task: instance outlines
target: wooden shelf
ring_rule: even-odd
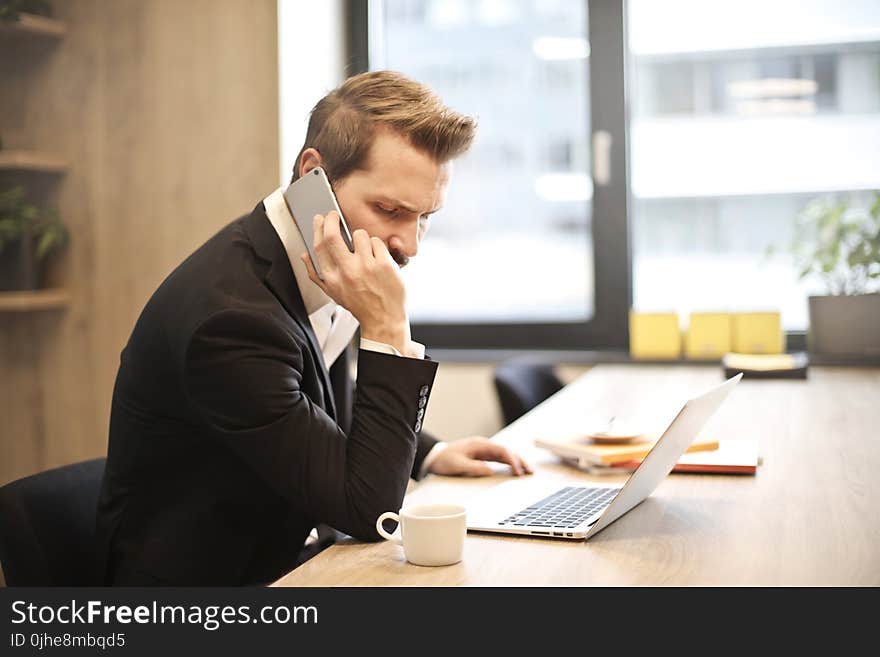
[[[0,21],[0,35],[7,36],[31,36],[46,37],[58,39],[63,37],[67,33],[67,28],[65,23],[59,20],[37,15],[22,13],[19,21]]]
[[[0,150],[0,171],[24,171],[46,173],[65,173],[68,167],[67,162],[55,155],[33,151],[21,150]]]
[[[5,292],[0,292],[0,312],[25,312],[60,309],[68,307],[70,299],[69,294],[66,290],[59,288],[49,288],[51,289]]]

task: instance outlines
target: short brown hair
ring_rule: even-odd
[[[349,78],[319,101],[311,112],[305,143],[296,159],[292,180],[297,180],[303,151],[313,147],[321,154],[328,177],[332,180],[340,180],[363,166],[378,127],[385,126],[408,139],[413,146],[429,155],[437,162],[442,163],[455,158],[467,151],[471,144],[476,130],[476,120],[448,108],[430,88],[394,71],[377,71],[359,74]]]

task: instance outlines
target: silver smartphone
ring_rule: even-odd
[[[319,277],[322,275],[314,249],[313,219],[316,214],[325,215],[332,211],[336,211],[340,217],[341,233],[343,239],[350,251],[354,251],[350,232],[324,170],[319,167],[311,170],[289,185],[283,195],[289,210],[301,234],[312,262]]]

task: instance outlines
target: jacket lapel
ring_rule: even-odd
[[[337,419],[337,411],[328,370],[320,347],[310,321],[299,289],[288,258],[280,239],[271,224],[266,214],[262,201],[244,221],[244,226],[257,255],[266,261],[270,266],[263,280],[291,317],[301,328],[306,336],[315,361],[319,363],[319,367],[324,396],[324,406],[333,418]]]

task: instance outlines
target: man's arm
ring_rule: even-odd
[[[345,431],[350,426],[350,422],[353,398],[353,391],[357,389],[352,380],[349,356],[349,348],[345,349],[331,366],[329,370],[330,377],[333,385],[337,408],[337,422]],[[417,448],[411,475],[413,479],[420,479],[426,474],[425,467],[425,459],[439,441],[423,429],[418,434]],[[364,342],[360,342],[361,350],[366,351],[378,351],[374,348],[370,349],[365,346]],[[427,401],[424,407],[427,411]],[[394,355],[401,358],[406,356]],[[394,352],[385,351],[390,354]]]
[[[185,383],[189,400],[198,413],[208,434],[236,453],[276,491],[301,511],[361,540],[378,540],[374,521],[383,512],[400,508],[417,453],[416,425],[422,391],[431,390],[437,363],[365,351],[359,352],[358,383],[348,437],[330,417],[301,388],[307,348],[281,324],[264,315],[230,310],[213,315],[197,330],[188,349],[185,366]]]

